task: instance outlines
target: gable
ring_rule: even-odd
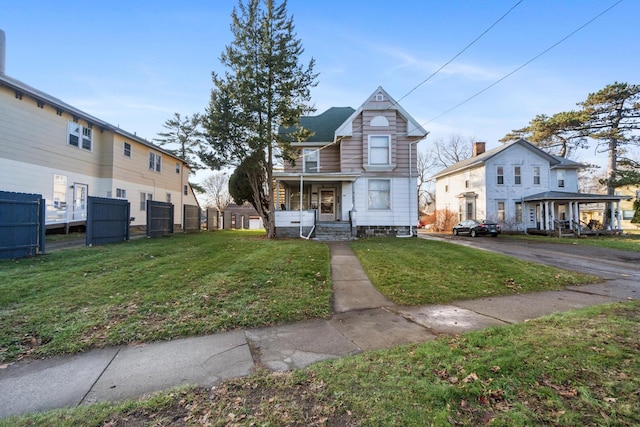
[[[353,123],[365,110],[370,111],[378,111],[382,112],[390,110],[396,111],[407,123],[407,136],[412,137],[425,137],[428,133],[416,120],[393,99],[382,87],[378,87],[368,98],[335,132],[336,137],[353,135]],[[370,126],[382,126],[384,122],[379,118],[377,118],[382,115],[375,115]]]

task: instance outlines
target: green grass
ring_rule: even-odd
[[[304,370],[286,373],[271,373],[261,370],[248,377],[228,381],[211,390],[200,388],[178,389],[149,398],[112,405],[102,404],[23,417],[0,420],[0,425],[14,426],[51,425],[166,425],[183,421],[190,425],[284,426],[331,425],[473,426],[594,425],[636,426],[640,424],[640,300],[588,308],[554,315],[524,323],[440,338],[425,343],[372,352],[315,364]]]
[[[331,315],[331,289],[328,248],[325,244],[302,240],[266,240],[263,233],[249,232],[215,232],[150,239],[138,239],[119,244],[69,249],[33,258],[0,261],[0,361],[9,361],[27,356],[40,357],[79,352],[93,348],[137,342],[146,342],[225,331],[237,328],[264,326]]]
[[[451,301],[509,294],[560,289],[568,285],[589,283],[599,281],[597,277],[562,270],[450,243],[423,239],[406,239],[372,238],[359,240],[351,243],[351,248],[355,252],[365,271],[376,288],[396,304],[403,305],[420,305],[451,302]]]
[[[502,236],[502,238],[519,239],[534,242],[548,243],[565,244],[576,244],[637,252],[640,252],[640,234],[635,233],[633,234],[626,234],[623,236],[584,236],[580,238],[561,238],[543,236],[523,235],[508,235]]]

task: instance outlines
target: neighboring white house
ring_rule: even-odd
[[[553,231],[559,224],[576,231],[580,220],[580,205],[590,203],[614,203],[616,212],[620,211],[620,201],[626,197],[578,193],[578,170],[584,166],[568,159],[549,154],[525,140],[521,139],[485,152],[485,142],[474,143],[473,156],[441,171],[434,176],[436,183],[436,209],[441,210],[447,209],[458,214],[458,219],[486,219],[499,222],[505,230],[534,230]],[[614,215],[607,227],[611,229],[620,229],[620,215]]]
[[[418,220],[417,183],[417,143],[426,137],[427,133],[383,88],[378,87],[357,110],[349,107],[333,107],[317,116],[301,118],[300,125],[314,134],[304,142],[293,142],[293,146],[299,149],[300,157],[294,166],[285,163],[283,170],[275,173],[277,202],[275,215],[277,235],[311,235],[316,225],[337,226],[344,224],[350,226],[352,234],[359,235],[389,234],[394,235],[413,235]]]
[[[87,196],[93,196],[126,199],[130,202],[132,226],[143,226],[146,222],[146,200],[152,200],[172,203],[175,207],[174,221],[179,228],[183,223],[183,205],[199,205],[189,183],[189,166],[186,161],[139,137],[84,112],[56,98],[5,74],[4,66],[0,66],[0,191],[41,194],[47,204],[46,228],[66,227],[85,224],[87,212]],[[4,46],[0,42],[0,65],[4,64]]]

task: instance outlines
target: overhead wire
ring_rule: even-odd
[[[433,118],[421,124],[420,126],[424,126],[438,119],[463,105],[490,89],[522,69],[553,49],[583,29],[608,12],[622,2],[624,0],[619,0],[565,36],[561,39],[513,70],[491,84],[467,98]]]

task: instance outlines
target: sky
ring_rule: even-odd
[[[426,151],[437,140],[447,141],[453,135],[486,142],[488,150],[501,144],[497,141],[513,129],[524,127],[538,114],[552,114],[573,109],[590,94],[614,82],[640,83],[639,27],[640,0],[502,0],[482,1],[460,0],[339,0],[289,0],[287,7],[305,51],[301,60],[306,64],[313,57],[318,85],[312,89],[312,103],[318,114],[333,106],[358,108],[380,85],[430,133],[418,148]],[[224,73],[219,57],[232,40],[230,15],[238,0],[125,1],[29,0],[0,0],[0,27],[6,35],[6,74],[114,125],[151,141],[163,129],[163,123],[177,112],[183,116],[204,112],[210,97],[212,72]],[[605,165],[606,154],[596,154],[593,147],[578,154],[578,161]],[[610,10],[515,73],[510,74],[612,6]],[[424,84],[420,84],[493,25],[488,32]],[[201,171],[195,181],[210,175]]]

